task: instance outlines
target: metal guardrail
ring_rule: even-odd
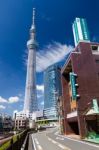
[[[27,134],[27,135],[21,148],[21,150],[25,150],[26,145],[29,134]]]
[[[31,134],[31,132],[28,132],[23,144],[21,148],[21,150],[27,150],[27,144],[28,142],[29,134]]]
[[[19,150],[19,148],[22,145],[23,142],[23,140],[26,134],[26,131],[24,131],[18,134],[13,136],[11,139],[4,143],[3,145],[0,146],[0,150],[12,150],[13,149],[14,150],[14,148],[16,149]],[[15,146],[15,147],[14,147]]]

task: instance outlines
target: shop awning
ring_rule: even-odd
[[[92,107],[86,114],[87,115],[99,115],[99,111],[95,111]]]
[[[85,113],[83,114],[87,116],[90,115],[99,115],[99,108],[98,104],[99,106],[97,99],[93,99],[92,102],[92,107],[87,109]]]

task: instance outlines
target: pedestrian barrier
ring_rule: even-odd
[[[15,135],[9,140],[2,145],[0,146],[0,150],[20,150],[21,147],[24,141],[28,131],[26,130],[22,132],[16,135]]]

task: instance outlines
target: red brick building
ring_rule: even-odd
[[[93,109],[93,99],[95,99],[99,107],[99,44],[97,43],[83,42],[79,42],[79,43],[72,53],[71,53],[62,69],[61,74],[62,72],[62,108],[63,122],[62,120],[63,126],[63,130],[64,134],[68,134],[72,133],[79,134],[81,137],[82,138],[86,136],[89,130],[90,131],[94,131],[97,133],[99,133],[99,125],[98,118],[99,120],[99,115],[96,115],[95,112],[91,113],[89,113],[90,115],[87,113]],[[74,99],[73,98],[71,90],[70,76],[70,72],[72,72],[77,75],[76,79],[75,79],[78,86],[76,87],[77,97],[78,98]]]

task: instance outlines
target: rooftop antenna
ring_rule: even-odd
[[[35,8],[33,8],[33,26],[35,26]]]

